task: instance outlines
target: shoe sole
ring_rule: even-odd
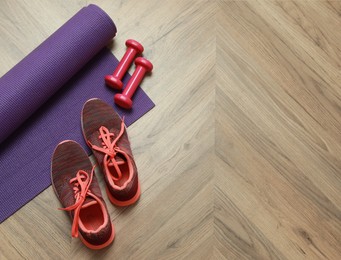
[[[138,182],[138,186],[136,194],[131,199],[124,201],[117,200],[117,199],[113,197],[108,189],[107,185],[106,188],[106,192],[109,199],[111,203],[115,205],[115,206],[124,207],[129,206],[133,204],[139,200],[141,194],[140,183],[141,182]]]
[[[111,222],[112,232],[110,238],[104,243],[100,245],[94,245],[85,240],[81,234],[82,233],[79,233],[79,237],[83,244],[87,247],[93,250],[99,250],[104,248],[110,245],[113,241],[115,237],[115,230],[113,225]]]

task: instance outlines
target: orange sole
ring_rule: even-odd
[[[125,201],[121,201],[114,198],[109,191],[107,187],[106,188],[107,195],[112,204],[117,205],[115,206],[123,207],[128,206],[133,204],[140,198],[141,192],[140,186],[140,182],[138,182],[138,188],[136,193],[133,198],[130,199]]]
[[[100,245],[94,245],[86,241],[81,234],[82,233],[79,233],[79,237],[83,244],[89,248],[93,250],[99,250],[104,248],[110,245],[113,241],[115,237],[115,230],[113,224],[112,225],[112,232],[110,237],[107,242],[104,243]]]

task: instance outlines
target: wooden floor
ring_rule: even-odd
[[[93,0],[113,17],[118,29],[113,52],[119,59],[125,51],[124,41],[130,37],[143,42],[146,50],[144,54],[155,64],[154,74],[145,80],[142,86],[156,104],[155,108],[128,129],[144,192],[138,204],[122,210],[107,204],[116,230],[116,239],[111,247],[101,251],[89,251],[79,240],[70,238],[71,226],[66,214],[56,209],[61,206],[50,187],[0,226],[0,259],[276,259],[341,259],[341,29],[341,1],[183,1],[133,0],[117,1]],[[7,71],[88,2],[86,1],[35,1],[1,0],[0,5],[0,76]]]

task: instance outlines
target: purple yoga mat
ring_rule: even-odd
[[[0,224],[8,217],[50,185],[50,159],[56,145],[62,140],[69,139],[79,142],[83,147],[87,148],[82,136],[80,125],[80,118],[82,106],[86,100],[96,97],[101,99],[112,105],[121,116],[125,115],[125,120],[127,127],[152,108],[154,104],[139,87],[134,96],[134,108],[130,111],[124,110],[115,106],[113,102],[114,91],[106,87],[104,83],[104,76],[113,72],[119,62],[108,49],[104,48],[116,34],[115,25],[107,14],[96,5],[90,5],[81,10],[45,41],[0,79]],[[129,75],[128,75],[122,80],[126,85]]]

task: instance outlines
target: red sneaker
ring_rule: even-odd
[[[52,158],[51,175],[52,185],[58,198],[63,206],[62,210],[70,211],[70,216],[72,220],[72,237],[79,237],[85,245],[92,249],[100,249],[105,247],[112,243],[115,235],[114,228],[112,224],[96,178],[94,173],[94,169],[85,151],[75,141],[64,141],[57,146],[55,150]]]
[[[102,169],[107,187],[107,193],[109,198],[112,203],[118,206],[127,206],[136,202],[140,196],[140,188],[137,170],[134,160],[125,126],[123,121],[114,110],[111,106],[98,99],[91,99],[86,102],[83,108],[82,115],[82,124],[83,134],[85,139],[92,150],[95,157],[98,163]]]

